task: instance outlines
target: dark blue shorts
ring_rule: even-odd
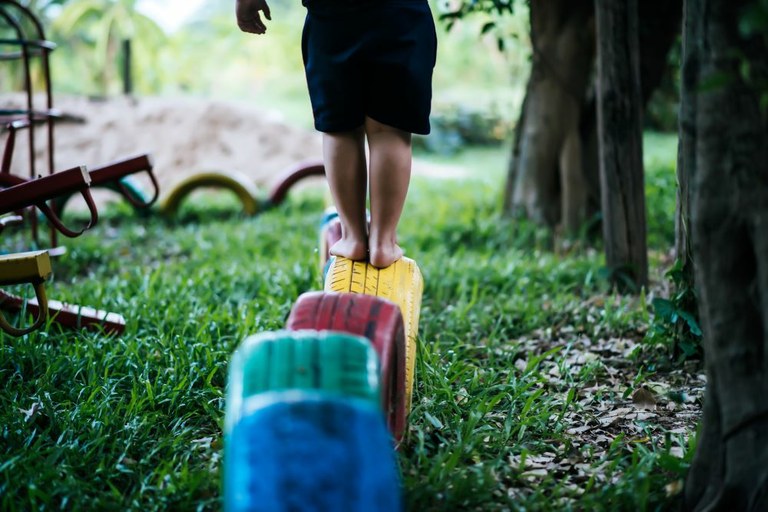
[[[317,130],[324,132],[337,132],[353,130],[363,125],[366,116],[382,123],[411,133],[428,134],[432,92],[432,74],[436,59],[437,41],[434,22],[427,0],[305,0],[308,10],[302,37],[302,50],[307,81]]]

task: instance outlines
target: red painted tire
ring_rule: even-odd
[[[287,322],[287,329],[292,330],[306,329],[339,331],[364,336],[370,340],[381,361],[381,372],[382,408],[385,413],[390,431],[397,444],[403,439],[406,423],[405,392],[405,334],[403,318],[399,307],[391,301],[368,295],[325,292],[309,292],[300,296],[294,305]]]
[[[325,176],[325,168],[322,162],[311,162],[307,163],[301,163],[283,173],[277,180],[269,195],[268,201],[270,206],[276,206],[282,203],[285,199],[290,189],[299,181],[312,176]]]

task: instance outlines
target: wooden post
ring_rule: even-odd
[[[133,93],[132,68],[132,62],[131,39],[124,39],[122,42],[123,58],[122,65],[123,91],[124,95],[129,96]]]

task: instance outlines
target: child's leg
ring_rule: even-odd
[[[355,260],[365,260],[367,256],[367,224],[365,207],[367,176],[364,146],[365,135],[362,127],[354,131],[323,134],[323,149],[327,180],[340,218],[342,229],[342,238],[330,248],[331,254],[342,256]]]
[[[397,244],[396,229],[404,206],[410,178],[412,157],[411,150],[411,134],[366,117],[365,129],[367,134],[370,153],[370,195],[371,223],[368,241],[369,260],[372,265],[381,268],[388,266],[402,257],[403,252]]]

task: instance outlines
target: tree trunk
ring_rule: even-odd
[[[638,4],[641,91],[643,109],[647,105],[669,68],[668,62],[668,54],[676,38],[679,34],[683,8],[683,0],[642,0]],[[597,111],[596,86],[591,86],[587,100],[583,103],[581,116],[582,164],[589,191],[587,212],[588,218],[601,210],[600,182],[598,152]]]
[[[683,68],[681,73],[680,108],[678,123],[678,154],[676,171],[678,186],[676,191],[675,236],[674,256],[682,274],[682,282],[678,282],[673,293],[680,295],[681,291],[694,289],[693,257],[691,251],[691,184],[696,169],[695,134],[695,96],[697,84],[698,67],[693,41],[689,45],[687,39],[690,35],[691,24],[697,22],[695,13],[686,12],[692,7],[687,3],[683,21],[683,44],[681,54]],[[695,294],[685,293],[685,304],[680,304],[687,311],[695,311],[697,307]]]
[[[701,13],[695,12],[696,6],[687,1],[683,21],[683,35],[681,80],[677,174],[678,184],[675,223],[675,258],[683,261],[684,266],[690,268],[692,263],[690,242],[691,192],[690,184],[694,177],[694,173],[696,169],[695,153],[696,127],[695,97],[699,71],[695,40],[691,41],[689,37],[695,37],[698,29],[695,25],[700,22],[697,18]]]
[[[603,228],[607,265],[618,285],[630,284],[621,280],[627,277],[633,286],[642,287],[647,285],[648,275],[645,204],[642,152],[641,90],[640,86],[637,11],[637,1],[617,2],[610,0],[595,0],[598,38],[598,124],[601,186],[602,190]]]
[[[704,338],[708,384],[702,429],[686,487],[686,508],[690,510],[768,510],[768,235],[768,120],[761,102],[768,77],[768,44],[763,33],[747,38],[738,31],[746,3],[742,0],[686,0],[685,44],[683,69],[685,90],[680,129],[688,144],[681,153],[685,169],[696,168],[692,178],[691,232],[694,266]]]
[[[580,0],[574,2],[533,0],[530,5],[532,42],[534,47],[533,65],[511,152],[504,201],[504,213],[525,216],[551,228],[560,226],[573,235],[591,216],[600,210],[600,184],[597,151],[597,107],[592,80],[594,53],[594,11],[592,2]],[[660,82],[666,68],[667,54],[679,30],[683,0],[644,0],[639,4],[642,96],[644,106]]]
[[[579,116],[592,68],[594,38],[592,30],[592,6],[589,0],[555,0],[544,2],[539,0],[531,2],[530,9],[533,62],[522,113],[508,176],[508,196],[504,199],[508,213],[522,214],[541,224],[552,226],[559,224],[564,213],[569,216],[576,215],[583,207],[579,198],[585,195],[580,153],[573,150],[574,138],[578,138]],[[569,217],[564,223],[578,225],[578,220]]]

